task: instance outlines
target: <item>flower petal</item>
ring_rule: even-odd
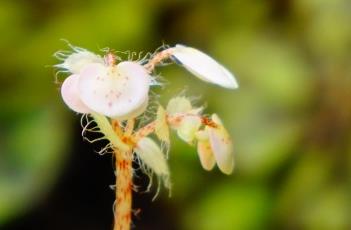
[[[81,75],[78,86],[80,97],[87,106],[97,112],[113,118],[116,117],[122,117],[132,115],[145,101],[148,97],[149,86],[151,78],[143,66],[134,62],[128,62],[120,62],[117,66],[107,66],[100,64],[89,64],[83,68],[80,74]]]
[[[55,67],[61,68],[67,70],[72,73],[79,74],[82,69],[83,68],[87,65],[93,63],[98,63],[102,64],[104,63],[104,59],[98,55],[84,49],[77,49],[77,51],[67,56],[67,57],[62,64],[55,65],[57,66]]]
[[[215,159],[209,142],[207,141],[199,141],[197,145],[197,150],[200,160],[201,164],[204,169],[209,171],[212,170],[215,165]]]
[[[216,61],[206,54],[196,49],[177,44],[173,49],[172,56],[178,61],[189,71],[199,78],[207,82],[219,85],[223,87],[233,89],[238,88],[238,84],[233,74],[231,73],[224,67]]]
[[[218,166],[221,171],[226,174],[231,174],[233,170],[234,166],[234,158],[233,147],[231,139],[228,133],[224,127],[223,127],[221,122],[217,115],[214,114],[212,117],[213,121],[219,126],[215,128],[213,127],[205,127],[208,131],[209,137],[209,141],[216,160]]]
[[[74,111],[80,113],[88,113],[92,112],[81,100],[79,97],[77,83],[78,85],[79,75],[75,74],[73,74],[66,78],[63,83],[61,87],[61,93],[63,100],[68,107]]]
[[[158,176],[162,178],[166,187],[170,187],[169,174],[170,176],[168,165],[165,156],[162,152],[160,148],[151,138],[145,137],[140,140],[137,144],[135,151],[138,156],[147,167],[153,170],[156,174]]]

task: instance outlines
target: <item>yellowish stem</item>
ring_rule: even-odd
[[[112,123],[112,127],[115,132],[119,138],[122,138],[123,136],[123,132],[120,126],[120,125],[119,121],[115,120],[112,120],[111,125]]]
[[[129,119],[128,118],[127,124],[125,128],[125,133],[123,134],[127,137],[130,137],[132,135],[134,128],[135,123],[135,119],[133,118]]]

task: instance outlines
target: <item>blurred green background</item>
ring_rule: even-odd
[[[207,101],[207,113],[219,113],[235,141],[236,167],[233,176],[225,176],[216,169],[212,172],[202,171],[195,149],[177,140],[174,135],[170,159],[173,187],[171,199],[164,190],[155,201],[151,201],[153,194],[135,194],[134,208],[142,210],[134,220],[136,229],[228,230],[241,229],[351,229],[351,3],[347,0],[307,0],[189,1],[133,0],[125,1],[63,0],[59,1],[39,0],[0,0],[0,229],[111,229],[113,193],[108,187],[114,180],[110,156],[99,157],[94,151],[100,146],[87,144],[80,136],[79,116],[68,110],[60,98],[59,85],[55,84],[55,71],[51,66],[57,62],[52,55],[56,50],[69,48],[60,39],[65,38],[75,45],[97,52],[106,46],[121,51],[153,51],[163,43],[172,45],[180,43],[199,48],[217,59],[235,73],[240,84],[240,90],[230,91],[201,82],[176,65],[157,69],[168,82],[166,89],[156,91],[162,94],[161,102],[165,103],[185,88],[188,96],[200,96],[199,104]],[[145,184],[145,178],[140,174],[137,183]]]

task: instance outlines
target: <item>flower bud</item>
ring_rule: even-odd
[[[183,96],[178,96],[173,98],[168,102],[167,109],[166,109],[168,114],[173,115],[179,113],[186,113],[192,110],[192,106],[190,100],[187,98]]]
[[[198,142],[197,149],[201,164],[205,170],[211,170],[216,162],[219,168],[223,173],[227,174],[231,174],[233,170],[234,166],[234,158],[232,142],[230,137],[227,131],[224,127],[221,121],[217,115],[213,113],[212,118],[214,125],[207,125],[204,130],[197,131],[195,136]]]
[[[233,74],[231,73],[224,67],[206,54],[196,49],[177,44],[172,50],[172,57],[176,59],[176,61],[182,64],[186,69],[197,77],[204,81],[221,86],[227,88],[233,89],[238,88],[238,84]]]

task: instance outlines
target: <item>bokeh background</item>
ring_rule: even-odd
[[[134,194],[134,207],[137,212],[134,221],[135,229],[208,230],[285,229],[351,229],[351,3],[347,0],[255,0],[239,1],[133,0],[125,1],[63,0],[59,1],[39,0],[0,0],[0,230],[38,229],[78,229],[91,230],[111,229],[113,192],[109,187],[114,181],[111,156],[100,156],[93,151],[102,146],[84,142],[81,136],[80,117],[67,109],[60,98],[59,85],[55,84],[55,71],[51,66],[58,62],[52,56],[55,51],[68,48],[61,38],[96,52],[105,47],[124,50],[151,52],[164,43],[172,45],[180,43],[196,47],[210,54],[234,72],[240,84],[240,90],[230,91],[201,82],[176,65],[159,68],[159,72],[168,81],[165,90],[158,89],[163,103],[186,88],[186,95],[199,97],[199,103],[207,101],[207,113],[218,112],[235,141],[236,167],[233,176],[225,176],[216,169],[210,173],[202,170],[195,149],[180,141],[173,135],[173,143],[169,161],[172,175],[173,188],[171,199],[165,190],[152,202],[155,192]],[[141,187],[147,184],[146,178],[140,173],[136,181]]]

